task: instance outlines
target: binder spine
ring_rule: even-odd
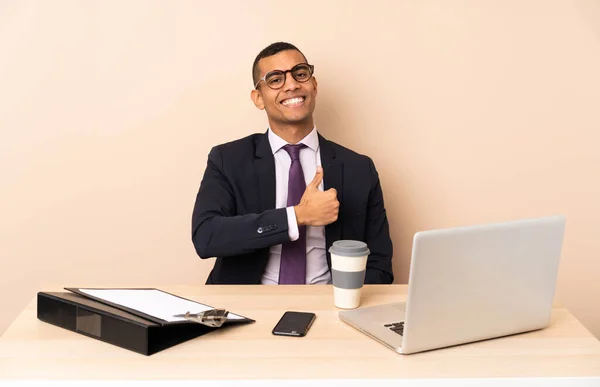
[[[105,313],[100,313],[92,308],[81,305],[76,305],[64,300],[58,300],[42,293],[38,293],[37,302],[38,302],[37,313],[38,319],[44,322],[111,344],[145,355],[150,355],[148,341],[148,331],[147,327],[131,323]]]

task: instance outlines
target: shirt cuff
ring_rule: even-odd
[[[290,241],[296,241],[299,237],[299,230],[296,217],[295,212],[293,207],[286,207],[287,214],[288,228],[288,234]]]

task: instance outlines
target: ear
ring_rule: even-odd
[[[317,94],[318,84],[317,85],[317,80],[313,75],[313,79],[312,77],[314,87],[315,95]]]
[[[264,110],[265,106],[264,107],[264,102],[261,94],[258,90],[254,89],[251,92],[251,98],[256,107],[261,110]]]

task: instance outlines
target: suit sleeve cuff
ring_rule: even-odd
[[[296,217],[295,212],[293,207],[287,207],[286,209],[287,213],[288,229],[288,234],[290,241],[294,241],[298,239],[299,237],[299,231]]]

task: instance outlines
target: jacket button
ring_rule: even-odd
[[[258,227],[257,232],[257,233],[261,234],[263,232],[263,228],[262,227]]]

